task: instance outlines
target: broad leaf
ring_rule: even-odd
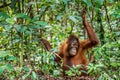
[[[36,79],[37,79],[37,75],[33,70],[32,72],[33,78]]]
[[[70,17],[68,18],[74,22],[76,22],[77,21],[75,17],[73,16],[69,16]]]
[[[104,0],[97,0],[98,4],[101,5],[103,4]]]
[[[10,17],[7,13],[3,12],[0,12],[0,17],[6,18],[10,18]]]
[[[6,67],[7,66],[1,66],[0,69],[0,76],[2,74]]]
[[[6,59],[10,61],[11,60],[16,60],[16,57],[11,55],[12,56],[10,56]]]
[[[26,31],[27,29],[27,27],[26,26],[18,25],[13,26],[15,27],[17,31],[21,33]]]
[[[6,22],[13,25],[14,24],[14,20],[12,18],[8,18],[7,17]]]
[[[31,71],[29,71],[29,72],[25,74],[22,76],[22,80],[26,80],[26,78],[30,75]]]
[[[11,64],[7,64],[7,69],[11,71],[14,71],[14,69],[12,65]]]
[[[29,20],[31,20],[30,17],[29,17],[24,13],[20,13],[16,15],[16,18],[21,18]]]
[[[29,71],[31,70],[27,67],[23,67],[23,68],[25,71]]]
[[[67,4],[67,0],[63,0],[64,3]]]
[[[15,24],[14,26],[18,32],[20,32],[21,26],[22,25],[17,25]]]
[[[0,57],[7,57],[5,56],[9,55],[10,51],[0,51]]]
[[[21,33],[26,31],[27,29],[27,27],[23,26],[22,25],[20,31]]]
[[[43,21],[37,21],[35,22],[33,23],[35,24],[43,26],[46,26],[47,24],[47,22]]]
[[[64,15],[60,14],[56,17],[56,20],[60,20],[63,16]]]
[[[92,7],[92,5],[91,0],[82,0],[88,5],[86,6]]]
[[[6,25],[4,26],[6,31],[10,31],[12,27],[12,25]]]

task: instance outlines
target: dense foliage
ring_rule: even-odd
[[[100,44],[95,48],[91,51],[89,51],[87,55],[88,59],[92,56],[92,62],[90,62],[88,68],[88,72],[86,73],[90,73],[90,76],[100,80],[105,80],[107,79],[112,80],[116,79],[119,80],[120,78],[120,22],[120,1],[118,0],[1,0],[0,3],[0,80],[9,80],[20,79],[27,80],[25,79],[40,80],[50,78],[52,78],[50,77],[62,79],[62,72],[61,65],[56,64],[54,61],[54,55],[53,53],[57,51],[57,48],[63,40],[69,36],[69,34],[73,33],[79,36],[80,39],[84,39],[87,38],[85,29],[83,27],[81,15],[81,11],[85,5],[88,9],[87,13],[87,17],[89,21],[94,28],[98,37],[100,40]],[[41,41],[41,38],[45,38],[45,39],[49,40],[53,48],[52,53],[47,51]],[[80,73],[78,72],[77,67],[76,68],[66,72],[70,77],[74,75],[79,76]]]

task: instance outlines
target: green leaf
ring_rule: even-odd
[[[43,21],[37,21],[35,22],[33,23],[35,24],[43,26],[46,26],[47,24],[47,22]]]
[[[7,66],[8,70],[13,71],[14,71],[14,69],[12,65],[11,64],[7,64]]]
[[[58,76],[60,74],[60,70],[54,70],[53,74],[54,76]]]
[[[80,71],[87,74],[87,71],[83,70]]]
[[[47,7],[48,6],[42,6],[41,11],[44,12]],[[43,14],[43,13],[42,12],[42,14]]]
[[[15,9],[16,8],[15,5],[17,2],[17,0],[10,0],[12,1],[10,7],[10,8]]]
[[[7,57],[5,56],[9,55],[10,51],[0,51],[0,57]]]
[[[14,20],[12,18],[8,18],[7,17],[6,22],[13,25],[14,24]]]
[[[12,25],[6,25],[4,26],[6,31],[10,31],[10,30],[12,27]]]
[[[114,3],[114,0],[107,0],[109,1],[107,2]]]
[[[36,79],[37,79],[37,75],[33,70],[32,72],[33,78]]]
[[[25,74],[22,76],[22,80],[26,80],[26,79],[31,73],[31,71],[29,71],[29,72]]]
[[[68,12],[69,10],[68,6],[66,4],[65,9],[65,11]]]
[[[92,7],[92,5],[91,0],[83,0],[87,5],[88,7]]]
[[[26,31],[27,29],[27,27],[23,26],[22,25],[20,31],[21,33]]]
[[[27,29],[27,27],[26,26],[18,25],[13,26],[15,27],[17,31],[21,33],[26,31]]]
[[[63,16],[64,15],[60,14],[56,17],[56,20],[60,20]]]
[[[98,4],[101,5],[103,4],[104,0],[97,0]]]
[[[10,17],[7,13],[3,12],[0,12],[0,17],[6,18],[10,18]]]
[[[32,21],[36,21],[39,20],[40,15],[35,15],[32,19]]]
[[[119,66],[120,66],[120,62],[116,64],[118,65]]]
[[[67,0],[63,0],[64,3],[67,4]]]
[[[33,25],[31,26],[30,27],[30,28],[37,29],[38,29],[42,26],[37,25]]]
[[[29,71],[31,70],[27,67],[23,67],[23,68],[25,71]]]
[[[26,30],[28,31],[25,32],[26,36],[32,34],[34,32],[30,31]]]
[[[0,76],[2,74],[6,67],[7,66],[1,66],[0,69]]]
[[[6,59],[10,61],[11,60],[16,60],[16,57],[11,55],[12,56],[10,56]]]
[[[101,76],[97,79],[99,80],[103,80],[102,76]]]
[[[97,5],[95,6],[98,7],[98,8],[102,6],[104,1],[105,0],[97,0],[93,3]]]
[[[16,30],[20,32],[21,26],[21,25],[14,24],[16,25],[13,26],[17,29]]]
[[[16,18],[21,18],[29,20],[31,20],[30,17],[29,17],[24,13],[20,13],[16,15]]]
[[[69,16],[70,17],[68,18],[74,22],[76,22],[77,21],[75,17],[73,16]]]
[[[71,76],[75,76],[75,74],[70,70],[69,70],[65,72],[67,75]]]
[[[111,62],[111,64],[110,65],[114,67],[117,67],[117,63],[115,62]]]

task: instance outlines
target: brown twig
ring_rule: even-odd
[[[62,59],[57,53],[53,52],[52,53],[52,49],[51,51],[52,47],[49,42],[50,41],[46,41],[48,40],[42,38],[41,40],[43,44],[45,47],[45,49],[53,54],[54,54],[61,59]]]
[[[51,51],[52,47],[49,42],[45,39],[42,38],[42,41],[47,51]]]

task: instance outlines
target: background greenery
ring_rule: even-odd
[[[87,18],[91,25],[93,26],[100,41],[100,44],[95,48],[91,51],[87,52],[88,61],[91,55],[92,57],[93,61],[89,64],[87,73],[90,73],[90,77],[94,77],[99,80],[107,80],[105,79],[114,80],[119,80],[120,78],[120,1],[118,0],[0,0],[0,80],[27,80],[25,79],[40,80],[49,79],[52,77],[58,79],[62,79],[62,74],[61,65],[57,65],[53,60],[54,58],[54,54],[47,51],[46,50],[42,42],[41,43],[41,38],[44,38],[48,40],[51,44],[53,48],[53,52],[57,51],[57,48],[63,40],[69,36],[69,34],[73,33],[79,36],[80,39],[86,39],[87,35],[82,23],[81,12],[81,11],[85,5],[88,9],[87,14]],[[73,69],[70,69],[72,70],[67,72],[67,73],[70,77],[77,74],[76,78],[78,75],[79,77],[78,73],[77,68]]]

